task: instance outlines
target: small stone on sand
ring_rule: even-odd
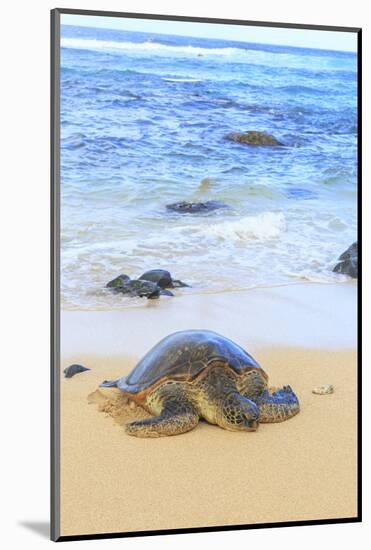
[[[63,372],[64,372],[65,378],[71,378],[77,374],[85,371],[92,370],[88,368],[78,364],[73,364],[65,368]]]
[[[330,384],[331,385],[324,385],[315,387],[312,391],[312,393],[320,395],[330,394],[334,393],[334,386]]]

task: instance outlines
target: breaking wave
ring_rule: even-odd
[[[217,48],[186,45],[168,45],[153,41],[136,42],[72,38],[61,38],[61,47],[66,48],[112,52],[126,51],[134,53],[155,55],[189,57],[221,57],[225,62],[229,58],[234,61],[256,65],[264,65],[272,67],[279,67],[303,69],[309,68],[313,65],[317,70],[344,70],[345,64],[339,65],[321,52],[319,56],[312,53],[310,56],[304,56],[297,53],[277,52],[261,50],[255,48],[223,47]],[[355,58],[348,60],[350,64],[349,69],[353,69]]]
[[[234,221],[227,221],[212,225],[204,226],[200,231],[204,236],[215,237],[225,240],[232,241],[244,241],[252,239],[264,240],[276,238],[286,229],[286,223],[284,215],[281,213],[266,212],[255,216],[250,216]]]

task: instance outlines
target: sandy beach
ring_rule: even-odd
[[[62,311],[62,369],[73,362],[79,362],[92,369],[71,379],[61,378],[61,535],[179,528],[352,517],[357,515],[356,416],[356,284],[300,284],[235,293],[184,296],[114,312]],[[124,434],[124,422],[147,415],[140,409],[132,409],[122,401],[117,389],[96,390],[101,381],[128,373],[144,353],[165,334],[186,328],[211,328],[231,338],[251,352],[268,374],[272,386],[292,385],[300,400],[301,413],[283,424],[264,424],[254,433],[229,432],[203,422],[187,434],[156,439],[137,439]],[[331,395],[313,395],[312,388],[322,384],[333,384],[336,391]]]

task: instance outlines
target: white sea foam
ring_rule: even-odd
[[[148,41],[139,43],[99,40],[91,39],[69,38],[62,38],[61,43],[62,47],[78,49],[111,50],[122,50],[143,52],[150,52],[154,54],[164,53],[193,55],[198,56],[207,54],[228,56],[235,55],[241,52],[248,51],[243,49],[227,47],[225,48],[206,48],[191,46],[171,46],[155,42]]]
[[[276,52],[254,49],[233,47],[213,48],[209,48],[187,45],[168,45],[150,41],[136,43],[124,41],[115,41],[77,38],[61,38],[61,46],[67,48],[113,52],[124,51],[133,53],[143,54],[171,56],[202,57],[207,57],[222,58],[225,62],[229,59],[242,63],[275,67],[298,68],[307,68],[311,66],[317,69],[344,70],[344,65],[338,66],[332,62],[331,58],[324,56],[318,57],[314,55],[308,56],[301,55],[294,52]],[[352,70],[355,61],[351,59]]]
[[[183,78],[163,78],[164,81],[171,82],[175,82],[190,83],[194,83],[203,81],[201,79]]]
[[[254,216],[250,216],[234,221],[227,221],[216,224],[214,223],[202,228],[200,231],[204,236],[216,237],[224,240],[233,241],[244,241],[252,239],[265,240],[275,238],[279,236],[285,230],[286,226],[285,218],[282,213],[267,212]]]

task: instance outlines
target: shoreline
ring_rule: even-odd
[[[78,353],[101,355],[129,355],[140,356],[162,338],[175,331],[196,328],[210,329],[222,334],[252,350],[264,346],[282,345],[332,349],[356,348],[357,338],[357,287],[356,283],[344,284],[301,283],[289,285],[215,294],[185,294],[170,298],[162,297],[158,300],[143,300],[143,306],[107,311],[83,311],[61,310],[61,356],[72,358]]]

